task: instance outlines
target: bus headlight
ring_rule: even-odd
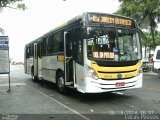
[[[97,80],[98,78],[98,77],[94,69],[86,65],[86,71],[87,75]]]

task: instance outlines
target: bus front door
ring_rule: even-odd
[[[73,46],[71,36],[71,32],[64,32],[64,54],[65,58],[64,62],[64,66],[65,72],[64,70],[65,78],[65,85],[69,85],[73,84],[74,80],[74,70],[73,66],[74,66],[73,60],[73,56],[72,52],[73,54],[72,47],[73,47],[72,44]]]
[[[33,63],[33,69],[32,67],[33,71],[33,76],[36,77],[38,76],[38,71],[37,70],[38,66],[37,55],[37,43],[34,43],[34,50]]]

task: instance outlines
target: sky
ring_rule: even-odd
[[[63,23],[84,12],[97,12],[110,13],[114,13],[119,7],[120,3],[116,0],[65,0],[67,1],[61,0],[24,0],[25,5],[26,3],[27,9],[24,11],[5,8],[0,12],[0,27],[4,29],[6,32],[5,34],[9,36],[10,57],[12,59],[15,61],[19,62],[23,62],[24,56],[24,45],[28,43],[39,37]]]

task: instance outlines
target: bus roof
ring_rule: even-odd
[[[101,12],[85,12],[81,14],[77,16],[76,16],[73,18],[63,23],[50,31],[44,34],[38,38],[33,41],[32,41],[29,43],[27,44],[29,44],[39,41],[39,39],[43,38],[43,37],[47,36],[52,33],[64,28],[68,25],[75,22],[76,21],[80,19],[85,19],[85,16],[89,15],[87,14],[98,15],[105,15],[118,17],[123,18],[129,19],[135,21],[133,19],[128,17],[115,14],[101,13],[103,12],[99,13]]]

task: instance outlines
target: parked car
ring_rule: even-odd
[[[143,72],[147,72],[150,71],[149,64],[148,66],[149,62],[143,62],[142,68]]]
[[[143,72],[147,72],[150,71],[149,62],[150,61],[146,58],[143,58],[142,61],[143,63],[142,68]]]

